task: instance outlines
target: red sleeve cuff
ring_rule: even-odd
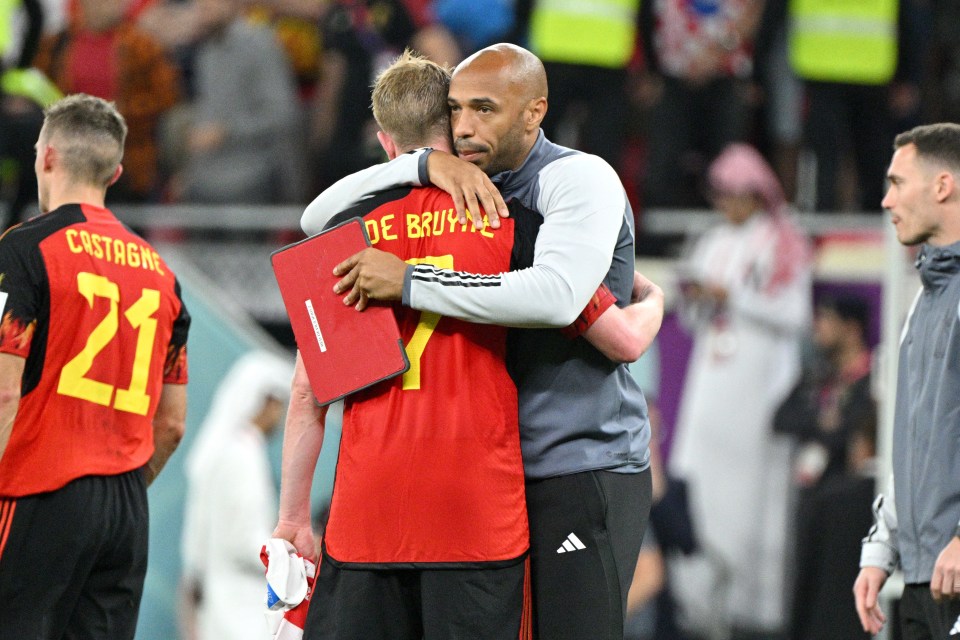
[[[608,308],[616,303],[616,299],[606,285],[601,284],[584,309],[571,325],[560,330],[568,337],[572,339],[581,335],[589,329],[594,323]]]

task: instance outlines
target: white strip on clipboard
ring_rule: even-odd
[[[319,347],[321,352],[326,352],[327,348],[315,313],[311,299],[307,299],[305,303]]]

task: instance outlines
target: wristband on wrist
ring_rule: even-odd
[[[418,170],[418,180],[422,186],[429,186],[432,184],[429,179],[427,163],[429,156],[434,150],[432,147],[423,147],[412,151],[409,153],[414,153],[418,151],[424,151],[419,157],[417,166]]]
[[[560,330],[568,337],[572,339],[578,337],[588,330],[605,311],[616,302],[616,298],[605,284],[601,284],[584,309],[571,325]]]

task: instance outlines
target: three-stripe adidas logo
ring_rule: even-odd
[[[959,634],[960,634],[960,617],[958,617],[958,618],[949,632],[949,635],[952,636]]]
[[[443,286],[468,287],[499,287],[502,283],[502,274],[491,275],[454,272],[439,269],[429,264],[421,264],[414,267],[411,278],[415,280],[438,283]]]
[[[580,539],[574,533],[570,533],[564,541],[562,545],[556,550],[558,554],[580,550],[582,550],[586,548]]]

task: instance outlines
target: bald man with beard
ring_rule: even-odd
[[[520,430],[526,482],[535,634],[542,639],[622,639],[625,600],[647,522],[651,498],[648,445],[650,434],[645,398],[624,364],[612,362],[582,338],[570,339],[556,329],[572,324],[602,281],[613,293],[620,307],[630,303],[634,277],[634,217],[617,174],[603,159],[553,144],[539,128],[547,109],[547,80],[541,62],[527,50],[501,43],[487,48],[464,60],[454,71],[448,96],[456,156],[428,149],[418,150],[345,178],[311,203],[301,222],[306,233],[318,233],[331,215],[370,194],[397,185],[436,185],[451,194],[463,221],[464,210],[506,213],[504,199],[514,199],[544,216],[531,268],[483,278],[483,287],[472,274],[437,268],[429,264],[407,265],[394,256],[369,248],[337,266],[344,302],[363,310],[369,300],[400,300],[408,307],[474,322],[527,328],[511,334],[507,361],[519,392]],[[470,216],[477,226],[498,226],[497,217]]]

